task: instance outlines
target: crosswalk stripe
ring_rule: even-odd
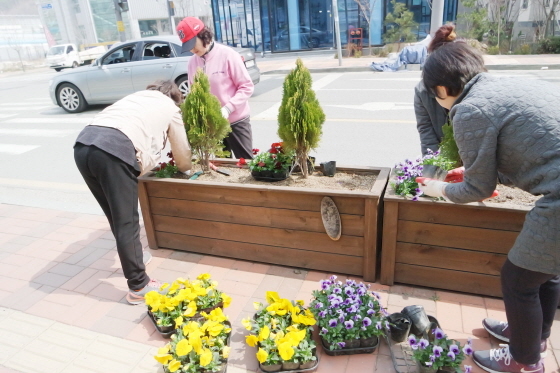
[[[15,114],[0,114],[0,120],[4,119],[5,118],[9,118],[17,115]]]
[[[43,109],[51,107],[52,106],[15,106],[11,107],[4,106],[0,107],[0,111],[23,111],[28,112],[32,110],[43,110]]]
[[[4,123],[45,123],[49,124],[50,123],[54,124],[59,123],[69,123],[82,124],[86,124],[90,123],[93,119],[93,117],[56,117],[54,118],[15,118],[4,121]]]
[[[19,155],[37,148],[40,146],[36,145],[28,145],[6,144],[0,144],[0,153],[4,153],[14,155]]]
[[[25,102],[23,103],[0,103],[0,106],[4,107],[7,106],[26,106],[31,105],[31,103]],[[48,102],[40,102],[40,104],[44,104]],[[35,101],[33,101],[33,103],[38,103]]]
[[[67,130],[45,129],[4,129],[0,128],[0,135],[26,136],[47,137],[62,137],[78,133],[80,130]]]

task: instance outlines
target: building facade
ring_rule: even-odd
[[[217,40],[232,46],[252,47],[261,52],[274,52],[302,51],[318,48],[330,48],[335,46],[333,8],[332,0],[211,0],[215,31]],[[360,42],[365,46],[369,44],[370,37],[372,45],[383,45],[384,21],[386,14],[392,11],[390,0],[337,0],[342,45],[350,41],[355,43]],[[408,9],[414,13],[414,17],[419,26],[415,31],[420,41],[429,33],[431,14],[430,0],[405,0]],[[456,21],[458,0],[445,0],[444,15],[443,22]],[[364,16],[364,12],[370,13],[368,18]]]

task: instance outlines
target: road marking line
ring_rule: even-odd
[[[0,111],[23,111],[27,112],[35,110],[42,110],[46,108],[50,108],[52,106],[17,106],[13,107],[0,107]]]
[[[338,122],[361,123],[381,123],[386,124],[390,123],[409,124],[416,124],[416,121],[408,120],[404,120],[382,119],[353,119],[339,118],[341,119],[335,118],[330,118],[325,121],[325,123],[334,122]],[[268,121],[277,121],[277,117],[273,118],[269,117],[267,118],[263,118],[251,117],[251,120]]]
[[[342,88],[337,88],[335,89],[321,89],[324,91],[385,91],[400,91],[413,92],[413,88],[403,89],[398,89],[378,88],[350,88],[346,89]]]
[[[382,102],[373,102],[369,103],[365,103],[360,105],[324,105],[331,107],[344,108],[354,110],[359,109],[357,110],[380,111],[389,111],[410,110],[414,110],[413,104],[406,103]]]
[[[313,83],[312,88],[315,92],[322,89],[326,86],[339,78],[344,75],[341,73],[334,73],[326,76],[318,80]]]
[[[6,144],[0,144],[0,153],[4,153],[14,155],[19,155],[37,148],[40,146],[36,145],[28,145]]]
[[[60,123],[89,124],[93,119],[93,117],[57,117],[53,118],[19,118],[9,119],[3,123],[47,123],[45,124],[54,123]]]
[[[56,182],[38,181],[34,180],[14,179],[0,178],[0,185],[5,186],[9,186],[25,188],[34,189],[58,189],[62,190],[85,191],[89,191],[87,185],[82,184],[64,183]]]
[[[75,134],[81,130],[60,130],[52,129],[54,130],[40,129],[4,129],[0,128],[0,134],[18,136],[23,136],[46,137],[63,137]]]
[[[253,120],[276,120],[278,115],[278,112],[281,104],[280,101],[269,108],[265,110],[253,117],[250,118]]]
[[[18,115],[16,114],[0,114],[0,120],[5,119],[3,118],[8,118]]]

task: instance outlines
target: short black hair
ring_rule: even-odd
[[[211,43],[213,39],[214,35],[212,31],[209,27],[205,26],[198,34],[197,37],[201,40],[204,47],[205,47]]]
[[[462,92],[466,84],[479,73],[487,71],[485,67],[483,58],[480,52],[466,43],[462,42],[455,42],[442,45],[429,55],[423,67],[422,79],[426,88],[438,97],[436,90],[436,86],[442,86],[446,88],[448,95],[457,96]]]

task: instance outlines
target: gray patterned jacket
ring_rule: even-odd
[[[546,82],[492,76],[482,72],[470,81],[450,111],[456,141],[465,167],[464,182],[448,185],[445,190],[448,199],[456,203],[474,202],[489,197],[495,188],[498,172],[510,179],[513,185],[535,195],[543,195],[527,215],[523,228],[508,256],[511,262],[522,268],[547,274],[560,274],[560,87]]]

